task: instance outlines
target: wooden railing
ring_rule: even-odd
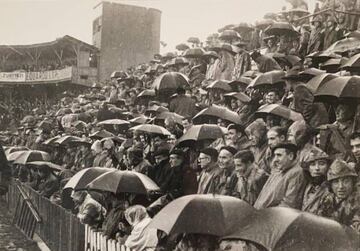
[[[52,251],[131,251],[116,240],[108,240],[102,233],[92,229],[88,226],[82,224],[74,214],[58,205],[45,198],[31,188],[17,181],[13,181],[10,185],[8,194],[4,198],[10,212],[14,218],[14,222],[30,239],[35,232]]]

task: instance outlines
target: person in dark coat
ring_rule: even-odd
[[[156,163],[149,173],[149,177],[158,185],[162,193],[167,193],[169,190],[169,188],[172,176],[173,171],[170,166],[169,161],[169,149],[167,148],[158,148],[153,154],[154,159],[155,157],[155,163]]]
[[[199,194],[203,194],[214,193],[215,189],[215,181],[221,170],[218,166],[217,163],[218,155],[218,151],[214,148],[209,147],[201,150],[198,159],[201,170],[201,171],[198,178],[198,189],[197,193]]]
[[[281,68],[279,64],[272,58],[264,55],[261,55],[261,53],[257,51],[255,51],[251,54],[251,58],[256,62],[258,69],[259,72],[264,73],[275,70],[281,70]]]
[[[337,22],[334,16],[333,15],[329,15],[327,20],[326,23],[326,28],[324,34],[324,44],[323,48],[326,49],[328,48],[334,43],[340,39],[339,35],[339,31],[337,27]]]
[[[315,52],[320,51],[323,49],[323,39],[324,35],[323,33],[322,24],[323,20],[321,15],[318,15],[313,18],[312,23],[313,26],[311,31],[309,40],[308,44],[307,53],[308,54]]]
[[[4,151],[2,146],[0,143],[0,195],[4,195],[7,193],[11,175],[11,170],[8,162]]]
[[[127,150],[127,158],[129,166],[128,165],[129,170],[131,170],[142,173],[142,174],[149,175],[149,172],[152,168],[152,166],[150,162],[143,157],[143,153],[142,149],[136,148],[137,147],[132,147]]]
[[[176,92],[177,96],[171,100],[169,106],[169,110],[178,114],[184,117],[190,117],[192,118],[196,113],[196,109],[195,100],[185,95],[185,89],[181,87],[179,87]]]
[[[59,190],[60,186],[58,178],[54,175],[49,167],[45,166],[41,166],[40,168],[39,166],[38,172],[40,180],[38,187],[38,192],[43,196],[47,198],[48,198],[54,193]]]

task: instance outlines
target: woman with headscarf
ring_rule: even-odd
[[[158,242],[157,234],[157,230],[147,226],[150,224],[151,220],[146,211],[145,207],[138,205],[136,205],[129,208],[125,211],[125,217],[128,222],[132,227],[131,233],[125,242],[125,246],[132,250],[143,251],[150,251],[155,250]]]

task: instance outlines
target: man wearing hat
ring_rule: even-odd
[[[220,169],[220,172],[215,181],[215,194],[227,195],[231,195],[235,189],[236,183],[231,183],[234,179],[231,177],[236,174],[234,174],[234,155],[236,154],[237,150],[234,148],[230,146],[224,146],[220,149],[218,157],[218,165]]]
[[[247,44],[245,41],[241,41],[236,44],[235,44],[238,48],[239,46],[239,52],[235,55],[234,59],[235,61],[235,65],[232,74],[232,80],[239,80],[242,75],[247,71],[251,70],[251,58],[249,52],[247,52],[245,48],[246,48]]]
[[[218,153],[216,149],[214,148],[209,147],[201,150],[199,155],[198,160],[201,170],[198,180],[199,186],[198,184],[198,189],[197,193],[199,194],[203,194],[214,193],[215,189],[215,185],[214,181],[219,174],[221,169],[218,167],[217,163],[218,157]]]
[[[305,177],[307,181],[307,184],[304,193],[301,210],[304,211],[315,214],[319,215],[319,209],[321,201],[328,193],[328,187],[326,181],[326,177],[331,161],[329,156],[323,151],[319,148],[313,148],[310,153],[306,158],[303,163],[300,163],[304,170]]]
[[[354,169],[348,164],[344,160],[336,159],[331,165],[327,174],[327,180],[330,185],[330,192],[321,202],[319,211],[321,216],[327,217],[337,221],[342,224],[349,226],[353,228],[360,234],[360,205],[358,199],[356,196],[357,191],[355,186],[358,176]]]
[[[297,148],[294,144],[287,142],[283,142],[273,148],[274,158],[274,162],[273,160],[274,167],[267,181],[263,187],[254,205],[255,208],[259,209],[278,206],[291,207],[291,208],[300,209],[301,207],[303,194],[306,183],[302,168],[297,163],[296,158]]]
[[[169,161],[169,149],[167,148],[158,148],[153,154],[154,159],[155,157],[155,163],[156,163],[152,169],[149,173],[149,177],[158,185],[163,193],[167,193],[171,179],[172,172]]]

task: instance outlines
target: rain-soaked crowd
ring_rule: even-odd
[[[205,47],[197,38],[189,38],[190,47],[184,43],[177,46],[179,56],[174,53],[155,55],[152,61],[124,71],[113,72],[110,83],[96,84],[84,93],[65,93],[59,102],[32,110],[19,122],[15,119],[9,120],[8,130],[2,132],[1,138],[5,150],[1,157],[2,180],[9,175],[36,190],[46,198],[74,212],[81,221],[104,233],[107,237],[116,239],[134,250],[265,250],[357,250],[359,246],[360,222],[360,132],[358,103],[360,96],[360,32],[355,31],[358,17],[333,10],[351,11],[349,1],[323,1],[316,11],[322,13],[309,18],[300,18],[309,14],[306,3],[301,1],[292,1],[292,9],[267,16],[253,26],[246,24],[228,26],[209,37]],[[278,240],[264,241],[267,231]],[[7,188],[4,184],[0,189],[4,194]]]

